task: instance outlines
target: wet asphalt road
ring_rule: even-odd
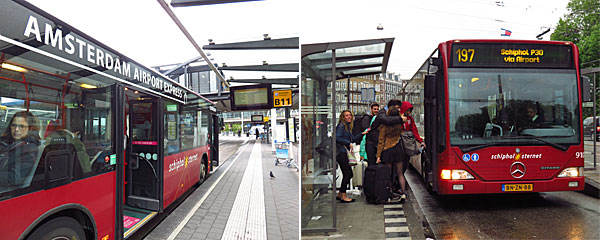
[[[441,197],[431,194],[426,191],[422,182],[414,169],[410,169],[405,173],[414,196],[410,198],[417,199],[421,212],[429,224],[430,229],[436,239],[600,239],[600,199],[591,197],[578,192],[555,192],[549,193],[476,195],[445,197]]]

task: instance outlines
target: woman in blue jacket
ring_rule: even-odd
[[[336,160],[340,167],[343,176],[340,189],[337,195],[337,199],[342,203],[354,202],[356,200],[347,197],[346,192],[350,180],[353,176],[347,155],[347,151],[352,151],[351,143],[356,143],[362,140],[362,135],[368,133],[368,129],[365,131],[354,136],[352,135],[353,121],[354,116],[350,110],[344,110],[340,115],[338,124],[336,128],[336,145],[338,154],[337,155]]]

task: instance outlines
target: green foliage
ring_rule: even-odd
[[[224,127],[224,132],[227,132],[232,131],[233,133],[237,133],[240,129],[241,131],[241,124],[237,123],[239,124],[225,124]]]
[[[551,40],[570,41],[574,43],[579,47],[581,68],[600,67],[600,1],[596,0],[571,0],[567,6],[569,13],[560,19],[554,32],[551,36]]]
[[[578,46],[580,55],[580,68],[583,69],[596,67],[600,67],[600,1],[596,0],[570,0],[567,6],[569,13],[562,17],[559,21],[554,32],[551,36],[551,40],[566,41],[570,41],[574,43]],[[598,89],[600,85],[600,74],[596,73],[596,93],[597,115],[600,115],[600,89]],[[593,115],[593,108],[583,108],[583,118]],[[594,77],[590,73],[589,77],[593,81]]]

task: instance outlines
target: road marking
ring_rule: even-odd
[[[247,167],[245,171],[233,206],[221,240],[254,239],[267,239],[266,228],[266,221],[264,199],[263,179],[262,158],[261,144],[255,143],[251,153]]]
[[[228,171],[234,164],[241,154],[245,149],[248,145],[244,145],[244,147],[236,157],[229,165],[219,177],[211,186],[201,199],[200,199],[188,214],[177,227],[173,231],[170,235],[169,234],[168,240],[174,240],[179,233],[180,233],[183,228],[189,221],[213,190],[217,184],[218,184]]]
[[[384,209],[395,208],[400,208],[401,210],[402,206],[403,205],[395,204],[386,204],[385,206],[384,204]]]
[[[405,227],[385,227],[385,231],[386,233],[393,232],[407,232],[409,231],[408,227],[404,226]]]
[[[384,211],[384,215],[404,215],[404,212],[402,211]]]
[[[402,223],[406,222],[406,218],[385,218],[384,223]]]
[[[411,239],[409,229],[406,222],[407,222],[406,217],[403,210],[403,203],[393,202],[384,205],[384,220],[385,228],[386,240],[400,240]]]

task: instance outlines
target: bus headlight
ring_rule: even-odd
[[[560,177],[576,177],[583,176],[583,167],[570,167],[565,169],[557,176]]]
[[[441,178],[443,179],[450,180],[448,179],[457,180],[474,179],[474,178],[470,173],[465,170],[455,169],[450,170],[446,169],[443,169],[441,172]]]

